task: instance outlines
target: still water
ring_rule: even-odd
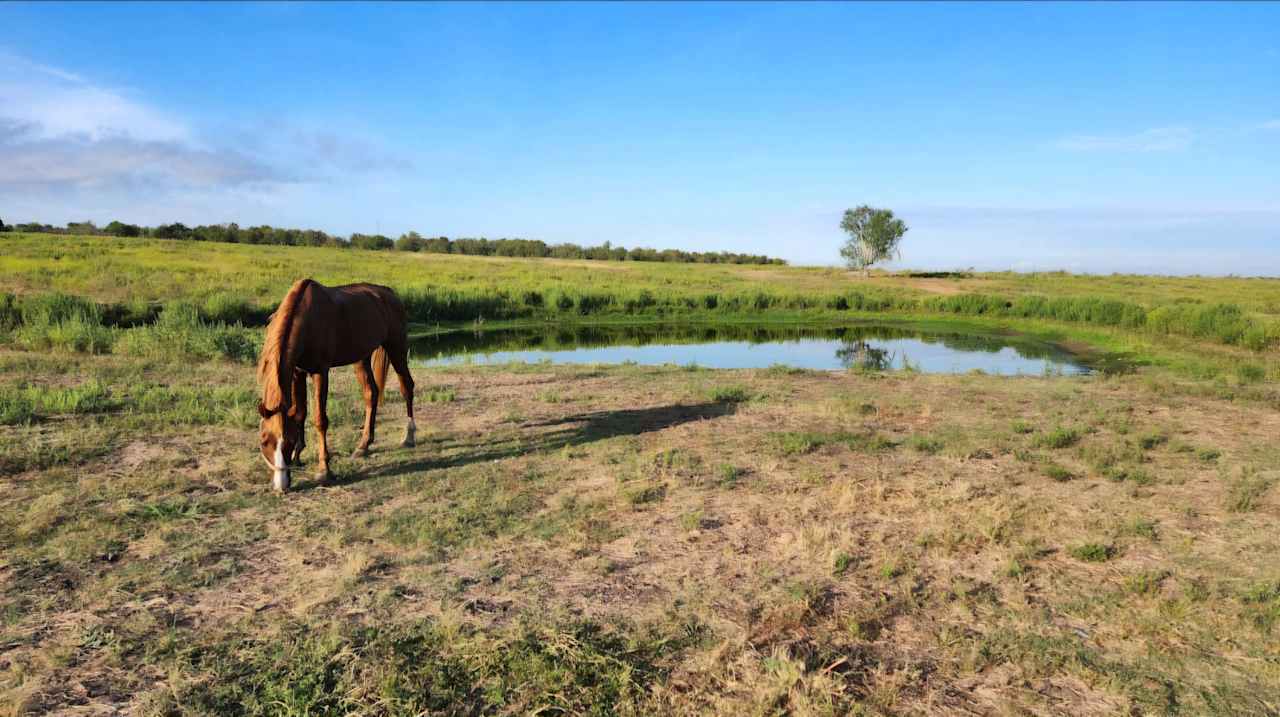
[[[874,370],[900,370],[906,368],[928,373],[965,373],[977,370],[998,375],[1088,374],[1090,370],[1079,357],[1051,343],[1011,334],[944,332],[893,325],[863,325],[839,327],[667,325],[669,326],[580,326],[477,331],[461,330],[416,340],[411,349],[416,365],[529,363],[596,364],[693,365],[710,368],[760,368],[778,365],[817,370],[865,369]]]

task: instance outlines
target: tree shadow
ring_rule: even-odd
[[[438,444],[434,451],[462,449],[450,455],[415,456],[410,460],[385,465],[358,475],[347,475],[332,481],[331,485],[349,484],[376,477],[391,477],[412,473],[500,460],[532,452],[557,450],[565,447],[581,445],[624,435],[638,435],[700,420],[712,419],[733,413],[736,408],[734,402],[706,402],[695,404],[682,404],[636,409],[591,412],[567,416],[546,421],[533,421],[521,423],[522,434],[519,441],[498,445],[480,435],[473,441]]]

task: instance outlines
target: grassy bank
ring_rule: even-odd
[[[260,324],[292,281],[304,275],[331,284],[362,280],[387,284],[399,290],[415,323],[427,324],[514,320],[567,321],[617,317],[708,320],[797,315],[820,321],[872,313],[1033,320],[1118,329],[1158,338],[1172,336],[1265,352],[1280,340],[1280,281],[1268,279],[1223,279],[1102,276],[983,274],[952,279],[880,274],[865,280],[832,268],[564,261],[548,259],[510,259],[354,251],[321,248],[247,246],[174,241],[11,234],[0,239],[6,251],[0,258],[0,288],[21,295],[58,291],[95,302],[109,323],[132,324],[154,321],[162,306],[178,300],[194,308],[204,321]],[[8,310],[10,324],[22,310]]]
[[[16,713],[259,714],[840,714],[982,713],[1264,715],[1280,709],[1280,575],[1274,568],[1280,512],[1274,410],[1200,393],[1196,383],[1143,373],[1079,379],[602,367],[418,369],[420,447],[392,448],[403,421],[402,404],[390,393],[377,449],[368,461],[338,460],[335,485],[320,488],[302,476],[297,493],[273,495],[257,458],[251,370],[226,360],[180,364],[124,356],[3,352],[0,356],[0,401],[25,402],[27,415],[0,430],[0,701]],[[354,445],[361,411],[354,379],[345,371],[334,374],[332,440],[340,456]]]

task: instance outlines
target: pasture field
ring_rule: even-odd
[[[1276,280],[982,274],[946,279],[875,273],[867,280],[829,269],[487,259],[434,255],[32,235],[0,235],[0,303],[0,714],[280,715],[681,714],[823,715],[1002,714],[1275,715],[1280,709],[1280,371],[1274,340],[1280,288]],[[440,325],[553,321],[758,320],[834,322],[876,316],[1005,327],[1129,354],[1125,370],[1071,378],[679,367],[510,365],[416,368],[419,446],[397,448],[405,414],[397,391],[386,392],[373,454],[350,459],[363,409],[350,370],[334,370],[330,402],[335,481],[313,483],[314,446],[291,494],[276,495],[258,456],[253,369],[262,318],[293,280],[306,274],[329,283],[368,279],[397,287],[418,307],[423,334],[451,296],[458,313]]]

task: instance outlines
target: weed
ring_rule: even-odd
[[[844,551],[839,551],[833,556],[832,565],[832,575],[838,577],[846,573],[855,561],[855,557]]]
[[[1060,482],[1064,482],[1072,480],[1075,476],[1071,471],[1057,464],[1050,463],[1044,466],[1043,470],[1045,475],[1053,480]]]
[[[1088,562],[1104,562],[1109,560],[1117,554],[1114,546],[1098,543],[1089,542],[1070,547],[1068,551],[1070,555],[1081,561]]]
[[[1059,426],[1048,432],[1038,435],[1032,442],[1033,446],[1037,448],[1060,449],[1069,447],[1077,443],[1081,436],[1078,429]]]
[[[719,386],[712,389],[709,393],[709,399],[716,402],[731,403],[739,403],[751,400],[752,394],[748,389],[740,385],[732,385],[728,386]]]
[[[851,433],[847,432],[827,433],[808,431],[788,432],[770,434],[770,438],[776,451],[783,456],[795,456],[807,454],[825,445],[842,445],[854,451],[871,453],[892,449],[895,444],[887,438],[876,433]]]
[[[907,439],[906,445],[917,452],[933,455],[937,453],[943,449],[944,445],[943,441],[935,437],[920,434],[916,434]]]
[[[154,711],[169,712],[177,705],[200,713],[252,715],[376,713],[389,716],[448,713],[493,714],[506,712],[596,714],[647,712],[641,707],[652,684],[664,678],[668,670],[659,664],[700,640],[706,631],[695,623],[669,633],[607,626],[591,622],[539,625],[523,623],[493,638],[422,622],[344,630],[297,625],[272,641],[237,640],[207,648],[180,651],[185,670],[206,678],[186,681],[176,693],[155,695]]]
[[[743,474],[743,470],[729,463],[721,463],[716,469],[716,475],[718,484],[722,487],[731,488],[736,484]]]
[[[1155,521],[1144,519],[1136,519],[1123,525],[1116,531],[1120,535],[1130,535],[1145,538],[1152,541],[1158,540],[1158,525]]]
[[[776,363],[769,366],[766,370],[768,375],[777,376],[796,376],[808,373],[807,369],[801,368],[779,363]]]
[[[1225,499],[1227,510],[1234,512],[1249,512],[1257,508],[1262,497],[1271,487],[1272,480],[1261,474],[1254,468],[1246,466],[1241,468],[1238,476],[1228,482]]]
[[[1140,437],[1138,442],[1140,447],[1144,450],[1150,450],[1167,443],[1169,439],[1167,434],[1156,432],[1145,434]]]
[[[1280,581],[1256,583],[1244,591],[1240,599],[1244,606],[1244,616],[1258,629],[1265,634],[1270,634],[1276,624],[1280,624]]]
[[[636,507],[651,503],[660,502],[666,497],[667,487],[665,483],[652,483],[642,485],[632,486],[623,488],[622,494],[624,499],[629,505]]]
[[[1161,584],[1171,574],[1166,570],[1144,570],[1126,577],[1124,585],[1127,592],[1138,595],[1152,595],[1158,591]]]
[[[1016,434],[1024,435],[1032,433],[1035,431],[1034,425],[1021,419],[1015,419],[1011,425],[1011,430]]]
[[[1215,463],[1222,456],[1222,452],[1220,450],[1211,448],[1203,448],[1196,451],[1196,456],[1198,460],[1207,463]]]
[[[704,519],[704,514],[702,510],[696,510],[684,513],[680,517],[680,523],[683,529],[687,532],[691,532],[698,529],[702,526]]]
[[[1236,375],[1240,382],[1245,384],[1262,382],[1266,377],[1266,370],[1264,366],[1250,363],[1239,364],[1236,368]]]
[[[422,393],[423,397],[430,403],[450,403],[456,401],[456,392],[453,387],[445,385],[433,385],[425,388]]]
[[[1146,486],[1153,485],[1156,481],[1153,475],[1143,469],[1131,466],[1112,466],[1102,470],[1102,475],[1113,482],[1128,482],[1138,486]]]

